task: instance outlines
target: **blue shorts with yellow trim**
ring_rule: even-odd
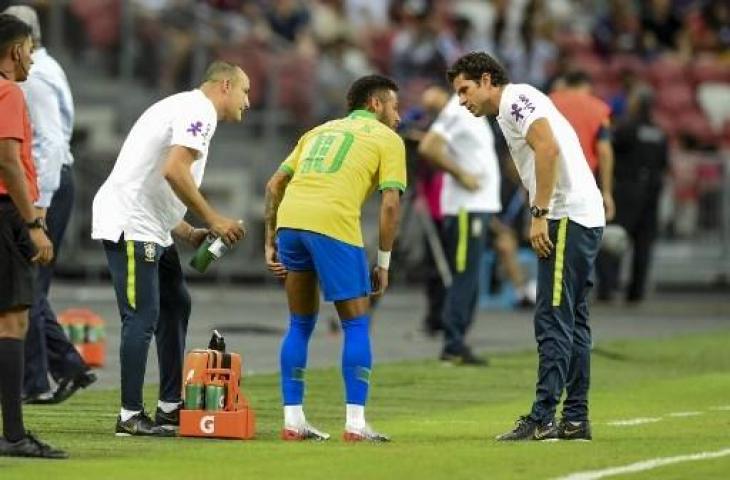
[[[303,230],[282,228],[277,231],[277,245],[279,258],[282,264],[290,271],[315,271],[317,275],[324,297],[326,301],[340,301],[367,296],[371,293],[367,257],[364,248],[351,245],[319,233]]]

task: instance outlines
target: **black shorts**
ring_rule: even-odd
[[[34,273],[35,269],[31,261],[34,252],[34,248],[29,236],[29,232],[18,211],[8,196],[0,196],[0,313],[20,307],[31,307],[33,300]]]

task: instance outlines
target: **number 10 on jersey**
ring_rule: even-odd
[[[354,137],[352,133],[348,132],[327,132],[318,134],[315,138],[314,142],[303,160],[301,173],[308,173],[312,172],[321,173],[333,173],[338,171],[341,167],[345,158],[353,143]],[[333,153],[332,146],[339,142],[339,148]],[[325,166],[327,160],[329,165]]]

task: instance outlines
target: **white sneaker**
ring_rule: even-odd
[[[320,431],[307,423],[305,423],[301,428],[294,428],[286,427],[282,430],[281,439],[287,441],[301,441],[305,440],[322,441],[327,441],[331,436],[327,433]]]
[[[367,424],[366,424],[364,428],[355,430],[346,429],[343,435],[343,440],[347,442],[359,442],[363,441],[376,442],[391,442],[390,436],[376,432]]]

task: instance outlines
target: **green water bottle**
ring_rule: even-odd
[[[204,273],[211,263],[223,256],[230,248],[223,242],[222,238],[209,234],[196,251],[190,262],[190,266],[199,272]]]

